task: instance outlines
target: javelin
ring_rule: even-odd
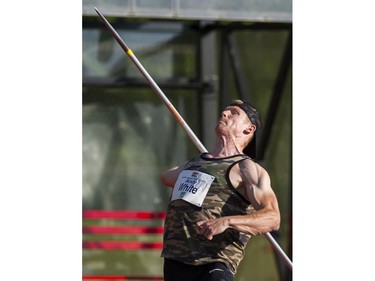
[[[125,43],[116,31],[107,20],[96,7],[93,7],[106,26],[119,44],[136,66],[155,92],[167,107],[188,135],[191,140],[195,145],[201,153],[208,152],[207,150],[200,141],[169,100],[153,79],[139,61],[136,57],[132,51]],[[271,243],[273,247],[291,270],[292,270],[292,263],[288,257],[274,239],[270,233],[265,233],[265,235]]]

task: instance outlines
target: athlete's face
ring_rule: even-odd
[[[242,109],[237,106],[227,106],[222,112],[218,121],[216,128],[216,130],[230,132],[234,134],[238,134],[237,133],[247,129],[248,127],[252,125],[246,114]]]

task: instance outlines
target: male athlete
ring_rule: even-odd
[[[243,258],[246,245],[251,236],[262,234],[279,229],[280,223],[280,216],[277,198],[271,187],[270,178],[267,171],[243,152],[250,144],[257,129],[261,126],[259,115],[255,108],[248,103],[240,100],[235,100],[222,111],[215,130],[216,134],[216,143],[214,149],[209,153],[203,153],[195,157],[185,164],[173,168],[164,172],[161,176],[161,181],[165,185],[173,188],[165,222],[165,229],[163,241],[163,249],[161,255],[164,259],[164,281],[232,281],[240,262]]]

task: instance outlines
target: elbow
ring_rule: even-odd
[[[160,176],[160,181],[163,185],[168,186],[168,182],[163,172]]]
[[[274,223],[271,228],[271,231],[278,231],[280,227],[280,222],[276,223]]]
[[[166,172],[165,172],[161,174],[160,177],[160,181],[164,186],[173,187],[173,185],[169,178],[167,177]]]
[[[275,231],[279,230],[281,222],[280,214],[278,213],[277,213],[274,218],[273,222],[271,226],[271,231]]]
[[[277,210],[271,210],[273,211],[269,213],[268,221],[267,225],[264,230],[266,232],[270,232],[279,230],[280,228],[281,221],[280,214]]]

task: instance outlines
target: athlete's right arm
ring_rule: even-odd
[[[160,179],[163,185],[173,188],[175,183],[177,180],[179,175],[184,168],[185,164],[178,166],[165,171],[161,173]]]

